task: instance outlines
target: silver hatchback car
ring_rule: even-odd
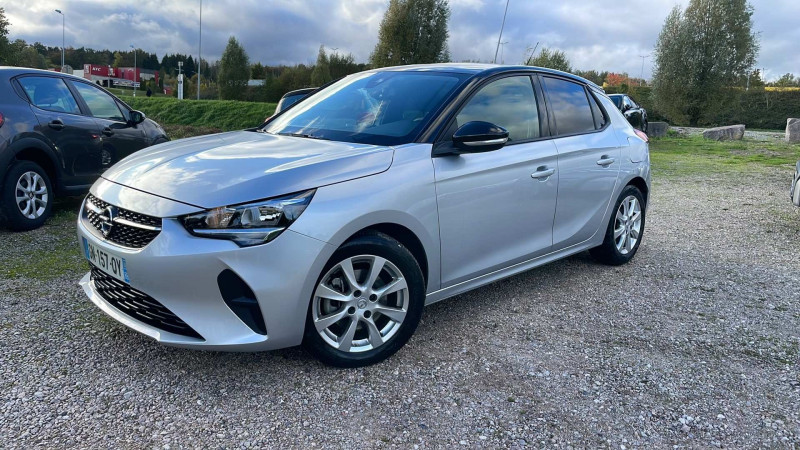
[[[92,188],[83,204],[78,223],[79,243],[92,269],[80,282],[91,301],[116,320],[167,345],[202,349],[257,352],[302,344],[325,363],[349,367],[371,364],[389,357],[406,343],[417,327],[424,306],[587,249],[603,264],[625,264],[635,255],[643,236],[650,185],[648,138],[634,130],[599,86],[571,74],[530,67],[446,64],[386,68],[348,76],[275,116],[257,129],[179,140],[140,151],[110,168]]]

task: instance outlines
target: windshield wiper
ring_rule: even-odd
[[[290,133],[286,132],[288,133],[275,133],[278,135],[285,136],[289,136],[305,138],[323,140],[330,140],[328,139],[323,137],[311,135],[312,134],[294,133]]]

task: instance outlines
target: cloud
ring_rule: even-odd
[[[206,0],[203,4],[203,58],[214,60],[220,58],[229,36],[235,36],[244,46],[252,60],[268,64],[314,63],[319,45],[345,53],[352,53],[358,61],[366,61],[376,42],[379,26],[389,0]],[[538,45],[564,50],[575,68],[626,72],[637,77],[642,69],[642,56],[651,53],[666,15],[680,0],[620,0],[612,3],[598,0],[563,0],[557,3],[534,0],[510,0],[503,38],[503,55],[506,63],[522,63],[528,48]],[[66,13],[66,46],[118,49],[127,49],[130,44],[162,56],[166,53],[188,53],[197,56],[200,0],[165,1],[161,0],[140,0],[133,2],[114,0],[39,0],[24,2],[7,2],[4,6],[11,22],[10,37],[61,46],[61,16],[52,10],[61,9]],[[768,78],[776,78],[786,72],[800,73],[800,57],[796,47],[800,39],[800,29],[796,22],[800,14],[800,2],[793,0],[762,0],[755,6],[754,27],[760,34],[762,47],[757,67],[765,68]],[[492,61],[507,0],[451,0],[450,49],[454,60]],[[650,77],[652,60],[645,57],[643,75]]]

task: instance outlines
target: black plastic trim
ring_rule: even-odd
[[[226,304],[236,316],[252,330],[261,335],[267,335],[266,325],[264,321],[263,314],[253,291],[239,276],[229,269],[225,269],[219,274],[217,279],[220,292]]]

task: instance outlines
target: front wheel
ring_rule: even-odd
[[[20,161],[13,164],[7,172],[0,199],[3,214],[8,227],[15,231],[23,231],[30,230],[40,227],[50,215],[54,198],[52,184],[46,172],[36,163],[29,161]]]
[[[645,205],[643,195],[637,187],[630,185],[624,188],[617,200],[615,206],[615,212],[611,217],[605,235],[604,241],[601,245],[590,250],[593,257],[602,263],[610,265],[623,265],[632,259],[640,246],[644,231],[645,221]]]
[[[360,367],[380,362],[398,351],[409,339],[414,332],[420,320],[425,298],[425,284],[419,265],[411,253],[399,242],[387,235],[380,233],[370,233],[356,237],[339,248],[325,267],[317,283],[309,308],[305,330],[304,346],[324,363],[339,367]]]

